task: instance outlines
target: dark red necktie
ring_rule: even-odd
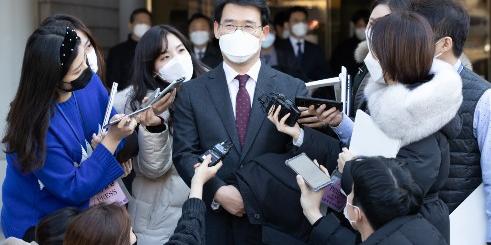
[[[248,124],[251,107],[251,99],[248,92],[247,93],[246,84],[249,79],[249,75],[239,75],[235,78],[239,81],[239,88],[236,99],[236,126],[241,146],[243,146],[245,142]]]

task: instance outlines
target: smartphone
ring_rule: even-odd
[[[224,158],[229,152],[232,147],[232,143],[227,140],[212,146],[214,147],[207,151],[200,157],[200,161],[204,161],[207,155],[211,155],[211,161],[208,166],[213,166],[215,165]]]
[[[297,174],[303,177],[306,183],[315,191],[319,191],[328,185],[331,181],[330,176],[326,175],[305,153],[301,153],[301,154],[285,161],[285,164],[293,170]]]
[[[148,97],[147,95],[148,100],[144,103],[142,103],[141,108],[145,108],[146,107],[151,106],[154,101],[158,96],[160,93],[160,88],[155,89]]]
[[[127,115],[126,116],[131,118],[141,113],[147,111],[145,110],[151,109],[151,106],[148,106],[141,108]],[[111,126],[118,124],[124,117],[124,116],[116,120],[111,121],[107,124],[103,126],[103,129],[107,129]]]
[[[330,109],[334,107],[335,108],[339,111],[343,111],[343,103],[341,102],[330,100],[317,98],[303,97],[296,97],[295,102],[296,106],[299,107],[307,107],[307,108],[313,105],[316,109],[322,105],[326,105],[326,110]]]
[[[151,105],[155,104],[158,101],[163,98],[166,94],[170,92],[174,89],[177,88],[184,82],[185,78],[186,77],[183,77],[176,80],[171,83],[163,90],[159,92],[159,93],[150,104]]]

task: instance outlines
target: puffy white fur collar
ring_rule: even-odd
[[[355,50],[354,55],[355,61],[360,64],[364,62],[364,60],[368,54],[369,53],[368,44],[366,40],[361,42],[360,42]]]
[[[435,59],[430,72],[435,76],[431,80],[416,87],[411,90],[400,83],[391,85],[387,85],[381,78],[379,81],[369,81],[365,90],[365,95],[368,100],[368,108],[373,119],[382,130],[390,137],[401,140],[403,146],[416,142],[438,131],[454,118],[462,102],[462,82],[459,75],[452,66],[442,61]]]

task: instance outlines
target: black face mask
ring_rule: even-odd
[[[80,90],[86,87],[90,81],[93,75],[92,71],[91,71],[90,67],[87,67],[78,78],[70,82],[64,82],[62,83],[69,84],[70,84],[71,88],[67,89],[65,88],[63,88],[61,89],[67,92],[72,92],[78,90]]]

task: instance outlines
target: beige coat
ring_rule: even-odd
[[[132,219],[134,232],[137,236],[139,245],[144,245],[163,244],[168,241],[174,230],[181,215],[181,208],[183,204],[187,199],[189,194],[189,189],[177,172],[172,162],[172,137],[168,129],[161,133],[150,133],[144,126],[139,126],[138,133],[139,154],[133,161],[133,168],[136,174],[132,187],[133,189],[133,199],[129,202],[128,210]],[[119,92],[115,101],[115,106],[116,110],[128,107],[126,102],[132,88]]]

